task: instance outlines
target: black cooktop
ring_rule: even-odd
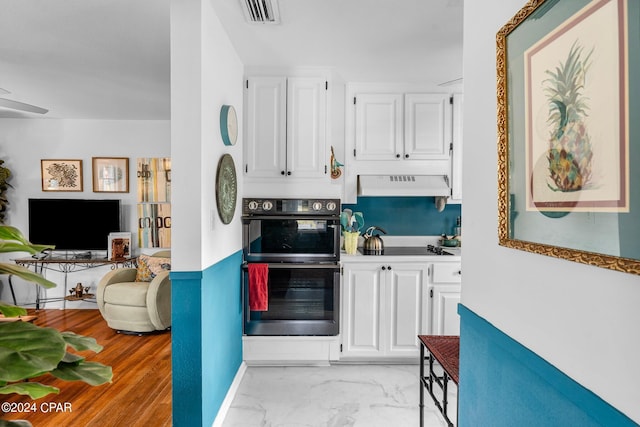
[[[358,248],[358,250],[361,254],[375,256],[400,256],[423,255],[425,256],[430,255],[453,255],[453,253],[447,251],[437,246],[429,245],[427,246],[419,246],[411,247],[407,246],[385,247],[382,254],[373,255],[364,253],[363,248]]]

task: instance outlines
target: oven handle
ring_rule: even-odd
[[[339,270],[339,265],[335,264],[329,264],[297,263],[266,263],[270,269],[332,269]],[[248,264],[246,263],[242,265],[242,270],[248,270]]]

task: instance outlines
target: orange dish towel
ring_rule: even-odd
[[[268,311],[268,264],[248,264],[249,284],[249,307],[251,311]]]

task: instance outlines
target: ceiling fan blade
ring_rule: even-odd
[[[39,107],[24,103],[16,101],[0,98],[0,107],[29,112],[40,114],[45,114],[50,110]]]
[[[0,88],[0,95],[4,95],[9,94],[11,93],[9,91],[2,88]]]

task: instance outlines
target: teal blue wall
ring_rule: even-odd
[[[238,252],[203,272],[202,310],[203,314],[202,336],[203,358],[203,425],[211,426],[240,366],[242,362],[242,315],[241,292],[241,274],[242,250]]]
[[[359,211],[364,213],[365,227],[362,231],[373,225],[381,227],[390,235],[406,236],[417,235],[431,235],[452,234],[452,230],[456,223],[457,217],[461,215],[461,204],[447,204],[443,212],[437,212],[434,197],[358,197],[356,204],[343,204],[343,209],[348,208],[355,212]]]
[[[177,427],[186,426],[211,426],[238,369],[242,362],[242,322],[240,288],[240,268],[243,252],[239,251],[201,272],[172,272],[172,365],[173,425]]]
[[[593,427],[597,426],[628,427],[638,425],[593,393],[574,381],[556,368],[505,334],[464,306],[460,304],[458,310],[461,318],[460,349],[459,427],[490,426],[494,427],[565,426]],[[606,369],[606,360],[599,366],[592,369]]]
[[[202,272],[181,272],[171,271],[170,276],[172,284],[172,421],[174,426],[198,426],[202,424],[202,387],[201,383],[202,361],[201,322],[202,324],[201,300]]]

